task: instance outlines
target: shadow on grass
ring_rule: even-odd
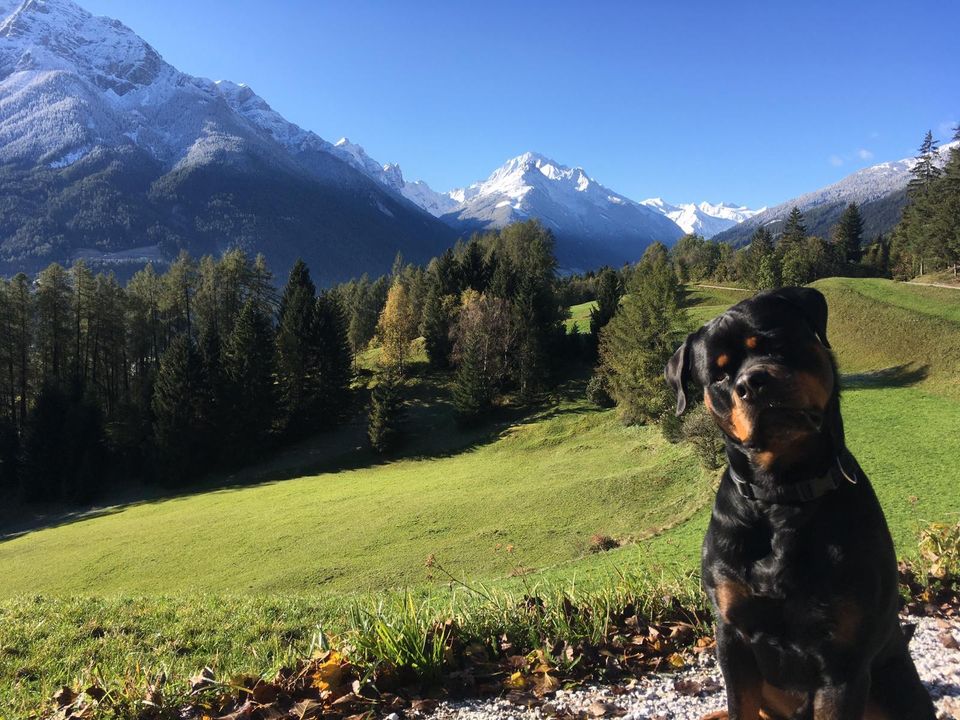
[[[448,376],[422,366],[413,368],[404,394],[406,403],[400,448],[383,456],[371,450],[366,434],[368,391],[358,391],[353,415],[340,426],[279,448],[265,450],[266,458],[259,463],[233,471],[218,471],[183,487],[136,483],[109,491],[105,498],[106,504],[82,507],[27,505],[11,508],[0,514],[0,544],[33,531],[67,525],[121,512],[132,507],[208,493],[230,493],[250,487],[272,484],[301,477],[372,468],[400,460],[428,460],[452,457],[495,442],[513,427],[540,422],[556,417],[591,412],[589,406],[562,404],[584,398],[590,367],[577,365],[557,387],[549,393],[522,402],[513,399],[495,408],[480,421],[467,425],[461,424],[454,406]]]
[[[912,362],[864,373],[842,375],[842,385],[844,389],[852,390],[909,387],[926,379],[929,374],[929,365],[921,365]]]

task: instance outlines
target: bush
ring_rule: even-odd
[[[609,392],[606,377],[599,373],[595,373],[588,382],[586,388],[586,397],[588,401],[600,408],[608,408],[613,407],[615,403]]]
[[[601,533],[595,533],[590,540],[590,551],[593,553],[605,552],[616,548],[620,546],[620,542],[611,536]]]
[[[682,439],[692,445],[700,461],[707,469],[716,470],[722,467],[725,462],[725,445],[720,432],[709,413],[704,405],[698,404],[687,412],[682,421],[680,432]]]
[[[950,578],[960,578],[960,524],[934,523],[921,530],[919,547],[921,556],[924,560],[926,573],[930,576],[942,580]]]

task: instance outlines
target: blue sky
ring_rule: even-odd
[[[565,165],[578,165],[602,183],[636,200],[658,194],[671,201],[727,200],[756,206],[773,204],[834,181],[865,165],[912,155],[928,127],[944,140],[960,116],[960,7],[957,2],[717,2],[505,2],[249,0],[79,0],[91,12],[118,18],[151,43],[171,63],[189,74],[247,83],[285,117],[333,142],[344,134],[382,162],[399,162],[407,179],[424,178],[434,189],[445,190],[484,178],[507,158],[535,149]]]

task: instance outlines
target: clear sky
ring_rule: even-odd
[[[78,0],[93,13],[118,18],[151,43],[171,64],[190,74],[247,83],[285,117],[331,141],[347,136],[380,162],[399,162],[407,179],[424,179],[437,191],[481,180],[508,158],[532,149],[566,165],[581,166],[598,181],[636,200],[659,194],[671,202],[711,200],[767,206],[822,186],[868,164],[913,155],[928,127],[944,140],[960,116],[960,1],[802,2],[624,2],[529,0],[463,2],[402,0],[322,2],[314,0]]]

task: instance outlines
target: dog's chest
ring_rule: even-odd
[[[711,595],[720,616],[748,637],[767,636],[790,642],[825,637],[836,623],[838,608],[837,581],[844,571],[842,557],[828,544],[809,542],[804,533],[793,530],[769,531],[754,528],[744,531],[737,541],[736,552],[731,553],[714,573]]]

